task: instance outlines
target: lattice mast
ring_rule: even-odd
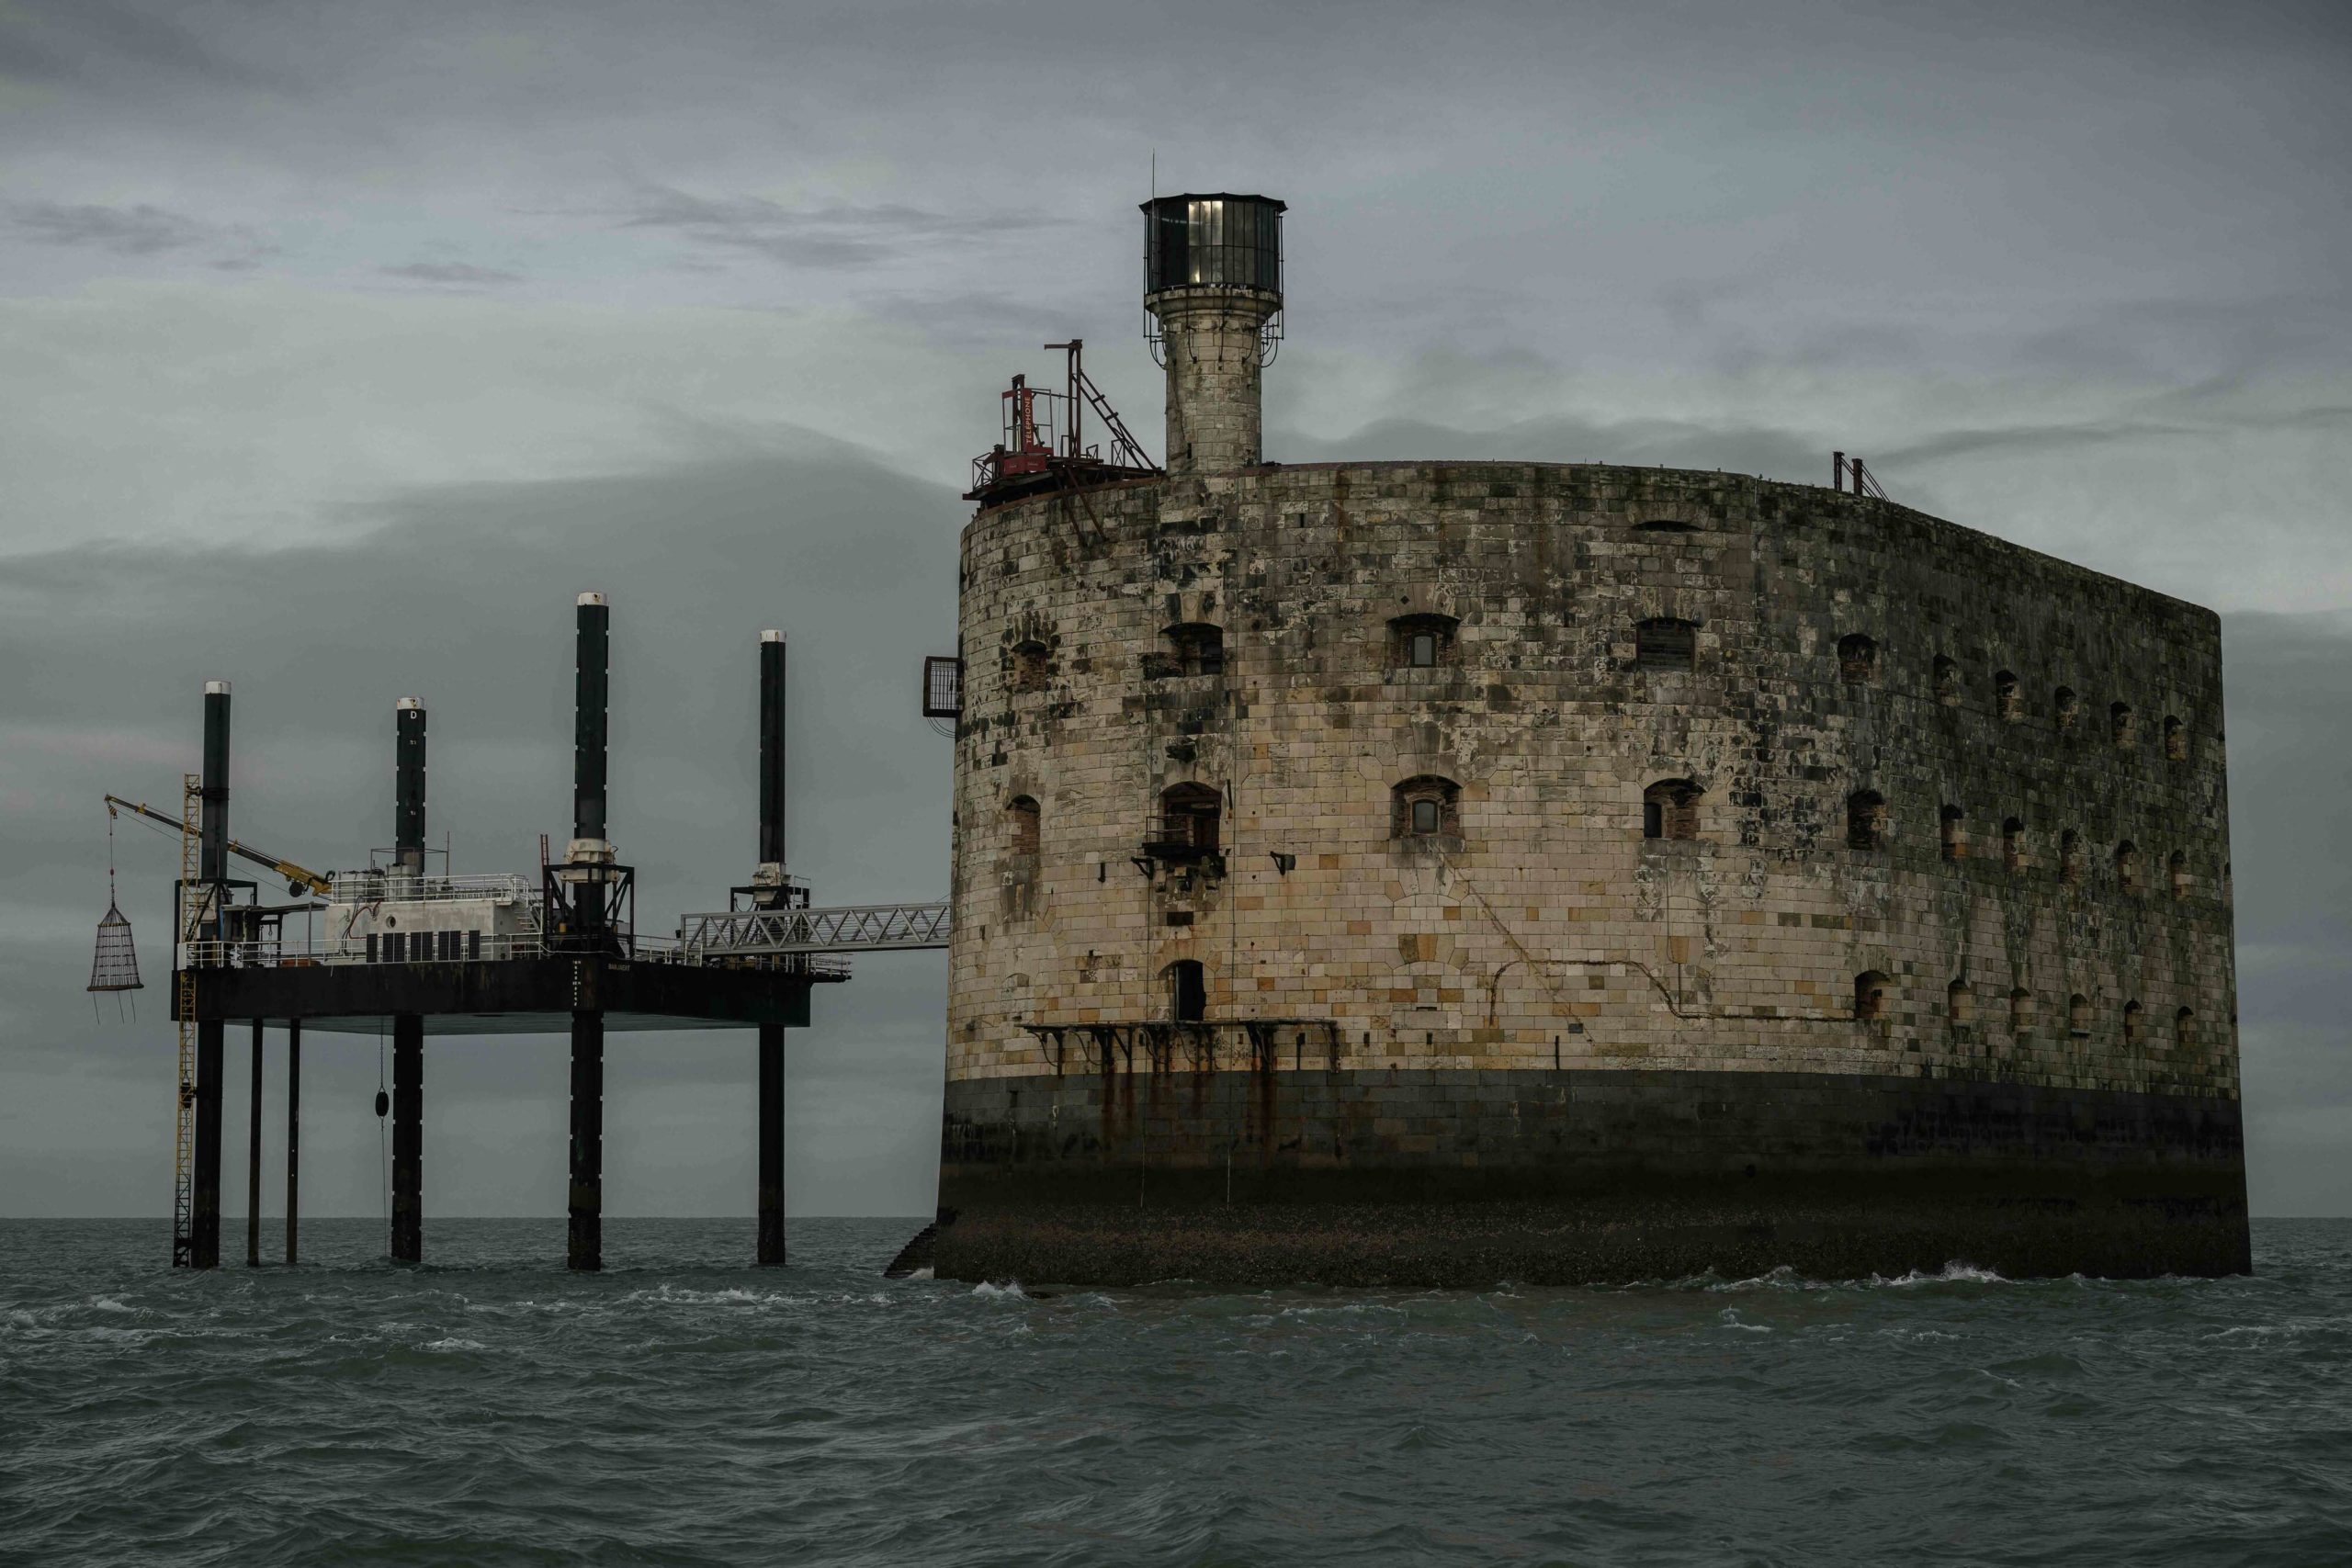
[[[188,949],[201,939],[204,913],[209,902],[198,879],[203,790],[201,774],[183,774],[180,873],[176,887],[175,977],[178,1056],[174,1168],[173,1265],[181,1268],[193,1263],[193,1198],[198,1034],[195,979]]]

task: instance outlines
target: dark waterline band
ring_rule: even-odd
[[[928,1259],[942,1276],[1112,1284],[1184,1277],[1207,1282],[1461,1285],[1598,1282],[1792,1269],[1821,1278],[1894,1276],[1962,1260],[2015,1277],[2219,1275],[2249,1270],[2241,1110],[2235,1100],[1950,1078],[1674,1071],[1396,1070],[1112,1074],[953,1081],[944,1120],[940,1221]]]

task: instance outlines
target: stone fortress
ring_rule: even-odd
[[[1864,494],[1716,472],[1510,462],[1267,463],[1261,453],[1261,375],[1282,293],[1279,201],[1232,195],[1161,197],[1146,206],[1148,293],[1168,372],[1165,476],[985,491],[962,540],[951,971],[937,1271],[1035,1280],[1492,1284],[1749,1274],[1894,1275],[1962,1260],[2011,1274],[2226,1273],[2249,1268],[2239,1100],[2219,628],[2212,613]]]

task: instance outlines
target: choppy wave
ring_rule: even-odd
[[[2352,1557],[2352,1224],[2261,1224],[2251,1280],[2011,1280],[1964,1261],[1891,1279],[1698,1278],[1609,1290],[1212,1292],[1178,1283],[1116,1292],[878,1277],[913,1222],[799,1222],[786,1269],[749,1269],[750,1224],[610,1222],[606,1274],[566,1275],[559,1221],[435,1224],[425,1270],[386,1268],[376,1224],[313,1224],[305,1268],[171,1274],[154,1224],[0,1222],[0,1556],[56,1564],[393,1562],[910,1563],[1591,1562],[2321,1563]]]

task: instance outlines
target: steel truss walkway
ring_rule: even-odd
[[[753,956],[945,948],[951,932],[950,906],[940,902],[755,910],[684,915],[680,926],[680,960],[690,964]]]

